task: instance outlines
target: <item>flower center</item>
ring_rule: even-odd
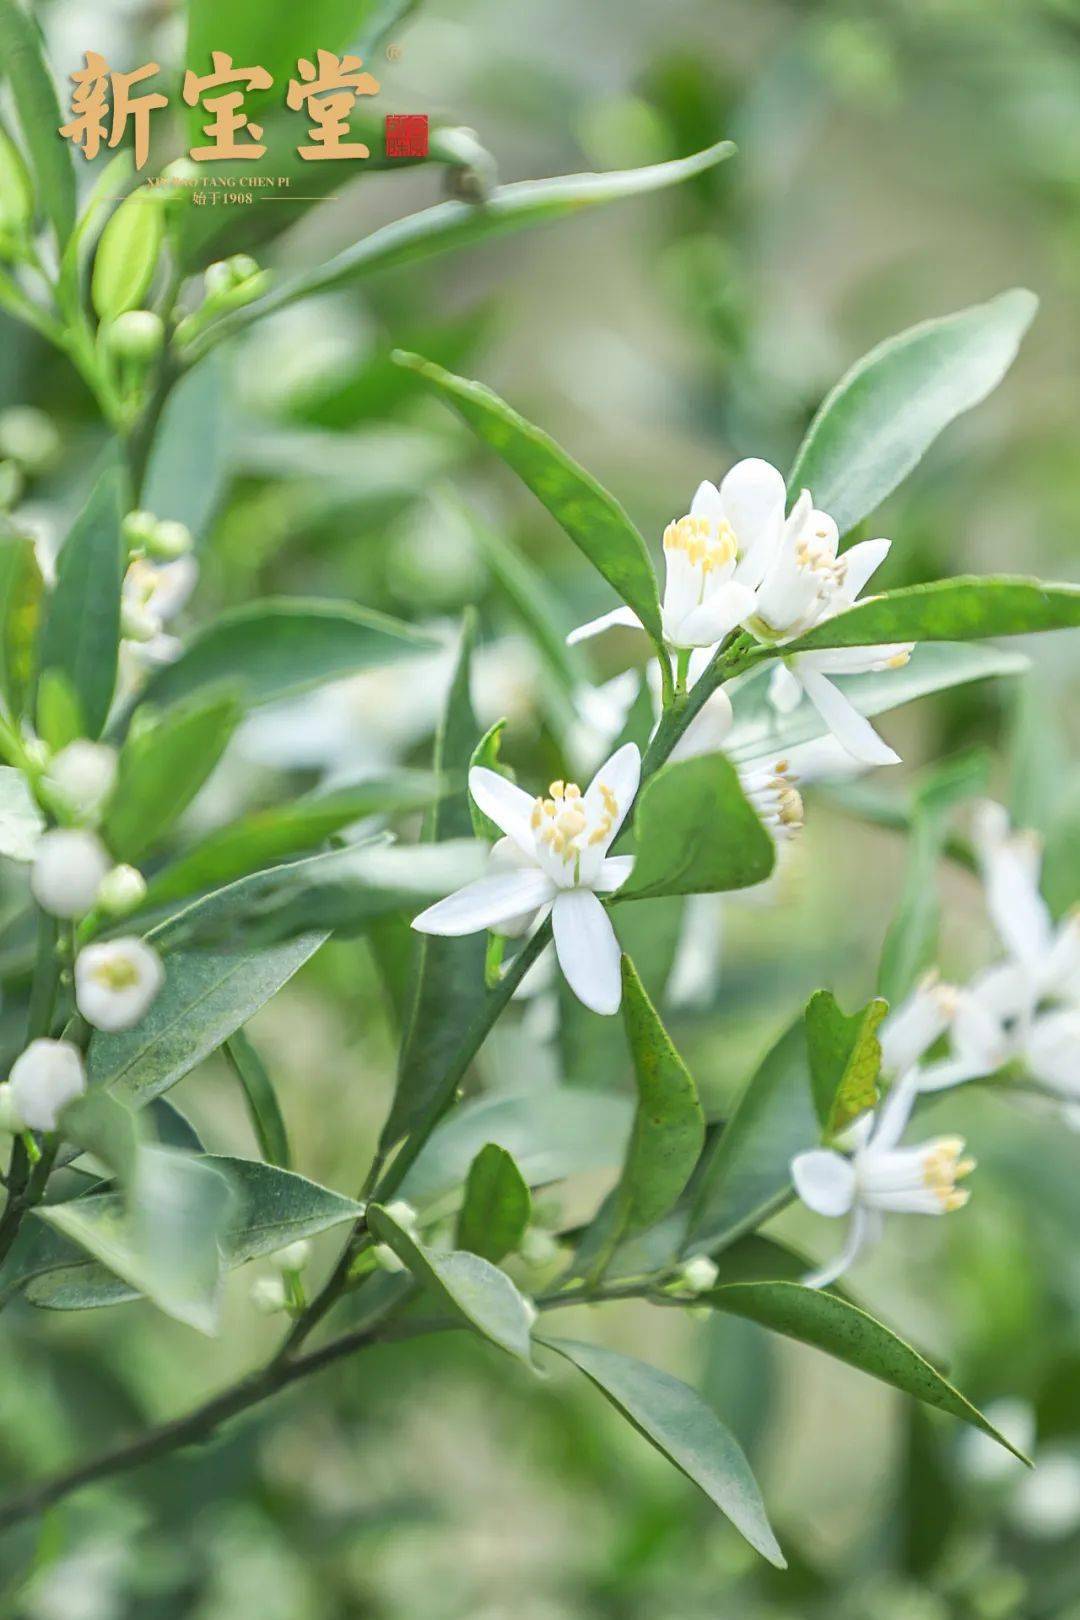
[[[601,802],[599,813],[594,809],[590,815],[580,788],[576,783],[558,780],[550,784],[547,795],[535,799],[531,819],[531,825],[538,844],[566,863],[574,862],[586,848],[604,843],[611,836],[618,813],[618,804],[613,792],[605,783],[596,784]]]
[[[138,968],[127,957],[115,956],[101,962],[94,970],[94,978],[104,987],[112,991],[122,991],[133,987],[139,982]]]
[[[704,517],[686,516],[668,525],[664,532],[663,545],[666,553],[682,552],[692,566],[699,569],[706,575],[715,570],[727,567],[737,559],[738,545],[734,530],[725,519],[716,525]]]
[[[958,1188],[956,1184],[974,1170],[976,1162],[972,1157],[962,1157],[965,1144],[961,1137],[941,1138],[929,1148],[923,1156],[921,1166],[923,1184],[937,1198],[943,1210],[951,1212],[963,1207],[971,1196],[967,1189]]]

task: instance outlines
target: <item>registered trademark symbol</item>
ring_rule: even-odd
[[[387,59],[391,61],[396,61],[400,60],[403,54],[403,47],[399,44],[390,43],[386,47],[385,54]]]

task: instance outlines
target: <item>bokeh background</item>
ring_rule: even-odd
[[[528,779],[541,776],[564,721],[489,534],[528,558],[563,629],[608,606],[603,587],[537,506],[387,360],[393,346],[412,347],[490,382],[615,490],[650,540],[740,454],[788,462],[817,401],[854,358],[892,331],[1023,284],[1043,305],[1017,366],[991,401],[954,426],[873,522],[894,541],[883,584],[998,569],[1075,579],[1080,498],[1080,7],[1068,0],[881,0],[875,6],[724,0],[426,0],[395,27],[382,73],[387,105],[472,125],[507,179],[653,162],[731,136],[740,155],[695,183],[321,298],[271,320],[227,356],[228,434],[207,463],[221,496],[203,556],[198,611],[276,592],[350,597],[429,624],[478,606],[484,646],[476,698],[483,719],[510,716],[505,755]],[[559,1326],[646,1356],[705,1389],[750,1453],[792,1570],[768,1571],[697,1493],[569,1372],[533,1380],[482,1346],[452,1338],[371,1353],[278,1400],[204,1451],[77,1497],[50,1520],[30,1584],[0,1570],[5,1613],[31,1620],[345,1620],[711,1620],[722,1615],[868,1620],[1080,1616],[1080,1141],[1058,1122],[971,1088],[934,1109],[969,1137],[981,1162],[971,1207],[955,1222],[898,1221],[853,1279],[860,1296],[950,1368],[967,1394],[1036,1450],[1034,1475],[870,1381],[736,1320],[698,1321],[632,1304],[564,1316]],[[866,998],[903,876],[903,841],[811,791],[806,834],[769,903],[726,905],[695,990],[666,1013],[713,1114],[720,1115],[802,998],[827,984],[849,1005]],[[232,1281],[223,1339],[208,1343],[142,1305],[83,1316],[8,1311],[0,1383],[0,1479],[10,1483],[82,1456],[120,1430],[181,1409],[253,1364],[279,1331],[252,1311],[244,1272]],[[327,1185],[356,1190],[393,1086],[396,1030],[372,946],[364,941],[331,945],[251,1026],[274,1068],[300,1167]],[[1030,678],[960,689],[886,718],[881,727],[907,762],[871,785],[901,804],[921,765],[975,743],[993,750],[993,786],[1026,823],[1056,834],[1078,816],[1075,717],[1080,647],[1064,634],[1033,645]],[[393,668],[253,725],[194,811],[205,826],[298,782],[427,757],[446,667]],[[68,366],[3,317],[0,401],[45,411],[61,434],[60,455],[30,480],[20,518],[56,536],[89,474],[102,430]],[[59,77],[95,47],[121,66],[183,63],[184,19],[171,5],[54,0],[38,7]],[[256,251],[267,265],[303,266],[440,195],[439,179],[425,170],[364,176]],[[572,1016],[557,1036],[528,1014],[487,1044],[469,1090],[626,1080]],[[223,1064],[207,1062],[174,1095],[213,1150],[254,1153],[248,1120]],[[960,977],[993,951],[975,881],[943,870],[943,968]],[[641,658],[632,637],[586,648],[581,671],[606,680]],[[837,1241],[827,1224],[789,1213],[779,1229],[817,1254]],[[553,1193],[547,1219],[564,1223],[604,1190],[598,1181]],[[1062,856],[1053,870],[1059,908],[1080,898]]]

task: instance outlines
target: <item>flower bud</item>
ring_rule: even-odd
[[[80,819],[91,820],[96,818],[113,787],[117,771],[117,754],[109,745],[77,739],[60,750],[52,759],[47,769],[47,780],[71,813]]]
[[[131,865],[119,864],[107,873],[98,890],[96,898],[98,905],[111,916],[121,917],[135,910],[144,900],[147,890],[146,880],[138,869]]]
[[[269,1258],[272,1265],[281,1272],[302,1271],[310,1261],[312,1250],[311,1244],[306,1240],[299,1240],[272,1254]]]
[[[24,1127],[35,1130],[53,1131],[63,1108],[86,1090],[86,1079],[82,1056],[75,1046],[66,1041],[41,1038],[31,1042],[12,1067],[10,1078],[10,1103]]]
[[[147,550],[153,543],[158,521],[154,514],[139,508],[126,514],[122,523],[122,536],[129,552],[141,552]]]
[[[163,520],[155,523],[145,543],[146,552],[153,559],[164,562],[170,562],[184,556],[192,550],[194,542],[191,532],[184,523],[173,520]]]
[[[74,829],[58,829],[46,832],[38,843],[31,875],[31,891],[42,909],[52,915],[68,919],[83,916],[92,908],[100,885],[109,867],[107,854],[99,839],[91,832]]]
[[[518,1249],[526,1264],[532,1267],[539,1268],[551,1265],[559,1258],[560,1251],[558,1243],[551,1233],[539,1227],[530,1227],[525,1231]]]
[[[287,1306],[287,1298],[284,1284],[280,1276],[264,1276],[256,1279],[252,1284],[250,1294],[251,1302],[260,1313],[268,1316],[283,1312]]]
[[[8,238],[24,236],[33,220],[35,205],[33,185],[26,165],[18,148],[4,132],[0,129],[0,232]]]
[[[406,1268],[394,1250],[388,1244],[377,1244],[372,1251],[372,1257],[378,1267],[391,1274],[403,1272]]]
[[[144,310],[131,310],[121,314],[106,328],[105,335],[109,348],[120,359],[144,366],[155,360],[164,345],[165,329],[162,320],[155,312]]]
[[[74,962],[76,1004],[83,1017],[96,1028],[112,1034],[131,1028],[143,1017],[164,983],[164,969],[156,950],[138,938],[126,937],[92,944],[81,951]]]
[[[386,1212],[394,1222],[412,1236],[416,1237],[418,1217],[416,1209],[407,1201],[398,1199],[392,1202],[386,1206]]]
[[[10,1082],[0,1083],[0,1135],[12,1136],[20,1134],[27,1126],[16,1108]]]
[[[706,1255],[698,1255],[686,1260],[676,1274],[676,1279],[681,1289],[694,1294],[705,1292],[714,1286],[720,1271],[716,1263]]]
[[[15,406],[0,413],[0,456],[14,461],[28,474],[37,474],[47,470],[57,461],[61,447],[60,435],[50,417],[37,408],[28,406]]]

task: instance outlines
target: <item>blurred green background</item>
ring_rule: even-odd
[[[422,621],[451,623],[472,602],[482,621],[480,718],[511,717],[505,753],[525,778],[542,777],[560,723],[548,673],[528,644],[484,532],[511,539],[543,576],[564,628],[611,604],[556,528],[387,357],[401,345],[488,380],[616,491],[651,541],[705,478],[747,453],[787,464],[815,404],[852,360],[889,333],[1021,283],[1039,292],[1043,308],[1015,369],[991,401],[951,430],[873,523],[894,541],[884,585],[993,569],[1075,578],[1080,487],[1080,7],[1068,0],[885,0],[874,6],[733,1],[425,0],[390,36],[396,56],[379,64],[387,106],[472,125],[507,178],[642,164],[733,137],[740,155],[691,185],[319,299],[273,319],[229,353],[229,476],[201,565],[204,609],[276,592],[348,597]],[[859,1295],[951,1369],[967,1394],[1036,1448],[1034,1476],[864,1378],[732,1318],[702,1322],[632,1304],[559,1317],[559,1328],[641,1353],[704,1388],[748,1450],[793,1569],[783,1576],[759,1563],[706,1502],[567,1371],[539,1380],[458,1338],[372,1352],[286,1395],[204,1451],[77,1497],[50,1519],[29,1586],[0,1570],[6,1613],[32,1620],[331,1620],[713,1620],[720,1616],[932,1620],[1080,1615],[1080,1281],[1076,1137],[973,1088],[933,1110],[968,1136],[981,1162],[969,1211],[950,1223],[897,1221],[854,1279]],[[726,906],[719,962],[697,1002],[667,1015],[711,1111],[720,1115],[802,997],[826,983],[849,1005],[866,998],[903,874],[903,843],[809,793],[807,829],[772,904]],[[223,1339],[208,1343],[142,1305],[86,1316],[9,1311],[0,1384],[0,1478],[10,1482],[81,1457],[121,1430],[184,1407],[253,1364],[279,1331],[254,1314],[245,1273],[232,1280]],[[396,1038],[372,951],[365,942],[330,946],[257,1020],[251,1034],[273,1060],[299,1167],[330,1186],[356,1190],[391,1092]],[[888,717],[881,727],[908,763],[873,784],[899,802],[919,765],[978,741],[995,750],[994,789],[1031,825],[1076,812],[1077,639],[1041,640],[1028,682],[974,685]],[[426,760],[445,670],[396,668],[257,723],[195,809],[201,825],[274,794],[282,771],[306,780],[398,757]],[[29,484],[19,517],[55,537],[87,481],[102,429],[64,360],[3,319],[0,402],[43,409],[61,433],[59,458]],[[183,21],[169,3],[54,1],[38,8],[59,77],[94,47],[120,66],[183,63]],[[439,180],[425,170],[364,176],[257,251],[265,264],[305,265],[439,196]],[[589,1033],[569,1018],[553,1044],[536,1008],[486,1046],[469,1089],[600,1081]],[[174,1094],[214,1151],[255,1152],[244,1110],[222,1063],[208,1062]],[[944,871],[943,968],[961,977],[993,950],[974,881]],[[607,679],[641,656],[631,637],[586,648],[582,669]],[[792,1213],[781,1227],[817,1255],[837,1241],[825,1223]],[[603,1187],[560,1188],[549,1218],[566,1223]]]

